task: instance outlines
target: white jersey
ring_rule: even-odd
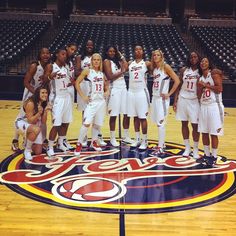
[[[145,88],[146,88],[146,76],[147,68],[146,64],[144,60],[142,60],[139,62],[133,61],[129,66],[129,89],[135,90],[139,90]]]
[[[200,101],[200,103],[206,105],[216,103],[222,103],[222,93],[216,93],[212,90],[208,88],[204,88]],[[214,81],[211,75],[211,73],[210,71],[206,77],[206,78],[203,76],[200,77],[199,81],[201,81],[210,85],[213,86],[215,85]]]
[[[68,84],[69,86],[74,79],[75,77],[75,69],[72,61],[69,61],[65,66],[67,70],[68,74]]]
[[[124,76],[121,76],[110,83],[111,88],[126,88],[126,85],[125,81]],[[111,68],[112,74],[115,74],[121,72],[121,69],[117,67],[117,65],[111,60],[110,59],[111,64]]]
[[[162,93],[163,94],[167,94],[169,91],[170,78],[169,77],[165,72],[166,71],[159,69],[161,68],[155,68],[153,72],[153,77],[154,77],[153,81],[152,92],[153,96],[155,96],[160,97]]]
[[[91,57],[85,56],[83,60],[81,60],[81,68],[82,70],[86,68],[89,68],[91,64]]]
[[[64,96],[69,94],[68,88],[67,84],[68,86],[69,76],[67,70],[65,66],[60,67],[55,63],[51,66],[53,66],[53,68],[52,72],[56,72],[61,75],[59,76],[57,75],[54,79],[50,81],[51,91],[51,95],[52,93],[54,97],[57,96]]]
[[[42,85],[42,79],[40,78],[44,73],[44,69],[40,63],[39,61],[37,67],[37,68],[35,73],[33,77],[30,82],[30,85],[35,89],[36,89]],[[32,94],[26,87],[24,90],[23,98],[22,100],[24,101],[29,98],[29,97],[33,95]]]
[[[97,100],[104,99],[104,76],[103,72],[99,71],[95,71],[94,69],[89,69],[89,73],[87,77],[87,79],[89,82],[90,92],[89,90],[89,95],[92,101]]]
[[[197,83],[200,76],[199,73],[198,69],[193,71],[192,68],[186,68],[183,74],[183,83],[181,87],[179,95],[183,97],[183,98],[190,99],[196,99],[197,97]]]

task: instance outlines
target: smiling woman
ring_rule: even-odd
[[[42,132],[42,124],[46,125],[48,111],[51,110],[51,106],[48,102],[48,97],[49,91],[47,86],[43,86],[36,89],[33,95],[24,102],[23,108],[24,112],[19,115],[15,122],[15,127],[18,132],[23,134],[26,140],[24,154],[25,159],[32,160],[31,149],[38,155],[42,153],[42,145],[44,138]]]

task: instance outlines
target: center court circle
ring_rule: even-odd
[[[233,195],[236,190],[235,177],[236,169],[236,165],[235,161],[220,162],[213,168],[207,168],[198,163],[191,157],[186,158],[181,155],[184,150],[184,146],[173,143],[166,143],[165,153],[161,158],[153,155],[153,149],[158,143],[153,140],[149,140],[148,150],[140,152],[137,148],[132,148],[123,142],[118,149],[108,145],[100,152],[96,152],[89,149],[83,149],[80,158],[75,157],[73,152],[63,153],[57,152],[55,158],[51,159],[44,154],[33,157],[32,161],[25,161],[22,153],[14,154],[4,159],[0,166],[1,173],[0,178],[1,182],[9,188],[18,193],[34,200],[61,207],[79,210],[110,213],[125,213],[130,214],[171,212],[196,208],[212,204],[223,200]],[[71,145],[75,145],[76,140],[70,140]]]

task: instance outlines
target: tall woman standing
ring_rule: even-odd
[[[107,86],[105,80],[105,76],[103,72],[102,59],[99,53],[92,54],[91,63],[91,67],[84,69],[76,81],[76,88],[78,92],[83,100],[87,105],[85,109],[82,127],[81,127],[77,143],[74,154],[79,157],[82,149],[82,143],[88,131],[88,129],[92,124],[92,136],[91,147],[96,151],[100,151],[102,150],[99,144],[98,139],[98,135],[100,128],[103,124],[105,113],[106,105],[104,92],[108,92]],[[89,95],[85,95],[81,89],[80,85],[85,78],[89,81],[90,87]]]
[[[126,83],[124,78],[124,74],[128,68],[128,64],[125,59],[117,49],[116,47],[111,45],[107,47],[106,52],[105,59],[103,63],[104,67],[104,71],[107,78],[110,83],[110,94],[108,104],[108,113],[110,116],[109,124],[110,128],[110,143],[116,147],[120,144],[116,141],[115,134],[116,119],[120,114],[124,114],[123,121],[124,137],[123,141],[127,143],[132,143],[132,140],[130,139],[128,131],[129,127],[130,119],[127,115],[127,90]]]
[[[198,132],[202,133],[202,140],[204,147],[204,157],[197,160],[210,166],[214,165],[217,159],[217,155],[219,142],[218,137],[223,135],[224,109],[222,101],[222,97],[223,85],[222,86],[223,75],[222,71],[218,69],[212,69],[209,59],[205,57],[201,60],[200,65],[200,77],[198,85],[198,96],[200,99],[200,112],[199,119]],[[211,146],[211,152],[210,149],[210,144]]]
[[[191,152],[191,147],[189,138],[190,134],[188,124],[190,121],[192,128],[192,136],[194,144],[193,145],[193,156],[196,160],[198,157],[198,146],[199,140],[198,123],[200,104],[197,95],[197,84],[199,80],[200,74],[199,76],[200,58],[197,52],[192,51],[188,57],[187,61],[186,66],[180,70],[180,79],[181,83],[176,92],[174,101],[173,108],[176,113],[176,119],[181,121],[182,129],[182,134],[185,146],[185,150],[182,155],[185,156],[189,156]]]
[[[152,59],[151,59],[153,74],[152,100],[151,111],[151,117],[153,121],[158,127],[158,143],[157,150],[154,150],[156,154],[161,156],[164,152],[163,150],[165,141],[166,127],[166,118],[167,118],[170,101],[170,97],[177,89],[180,82],[178,77],[171,67],[164,61],[164,55],[162,51],[158,49],[152,52]],[[172,79],[174,83],[171,89],[169,90],[170,79]]]
[[[128,101],[128,107],[127,113],[129,117],[134,117],[134,126],[135,130],[136,138],[135,142],[130,145],[133,147],[139,146],[139,150],[144,150],[148,147],[147,134],[148,125],[147,122],[147,117],[149,110],[150,99],[147,87],[146,74],[150,69],[151,63],[148,61],[144,61],[143,58],[144,54],[143,49],[141,45],[136,45],[134,49],[134,54],[135,58],[134,61],[129,62],[129,78]],[[142,142],[140,136],[140,125],[141,123],[142,135]]]

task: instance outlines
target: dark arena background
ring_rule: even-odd
[[[0,189],[0,236],[41,235],[56,236],[60,235],[107,236],[117,236],[162,235],[166,236],[185,235],[231,236],[236,235],[236,143],[235,139],[236,129],[236,0],[61,0],[0,0]],[[225,106],[225,127],[224,136],[220,138],[219,156],[228,158],[226,162],[220,161],[215,168],[202,168],[191,158],[183,159],[181,155],[184,150],[180,122],[176,121],[173,109],[170,107],[167,128],[166,153],[162,160],[152,155],[152,149],[157,143],[157,129],[148,118],[150,124],[148,132],[149,144],[147,151],[142,154],[121,143],[117,150],[108,145],[101,153],[96,155],[88,149],[84,151],[82,157],[78,160],[73,156],[73,152],[58,155],[55,160],[48,160],[45,154],[36,156],[34,161],[24,161],[22,150],[14,154],[10,148],[13,132],[13,123],[19,111],[24,88],[23,79],[30,63],[36,59],[39,51],[43,47],[48,47],[51,53],[71,42],[75,42],[78,46],[77,55],[81,55],[88,39],[92,39],[95,44],[95,51],[103,55],[108,44],[116,45],[128,62],[134,60],[134,45],[139,44],[143,46],[145,60],[150,60],[152,51],[161,48],[166,61],[178,75],[181,68],[185,66],[188,54],[192,51],[197,51],[202,57],[207,56],[216,68],[220,69],[224,72],[223,89],[223,102]],[[74,103],[73,123],[70,127],[68,137],[72,146],[75,146],[81,124],[81,117]],[[109,142],[109,121],[106,115],[103,131],[105,141]],[[153,78],[149,75],[147,79],[148,88],[151,92]],[[128,72],[124,75],[128,83]],[[199,155],[203,155],[201,144]],[[133,127],[130,135],[134,137]]]

